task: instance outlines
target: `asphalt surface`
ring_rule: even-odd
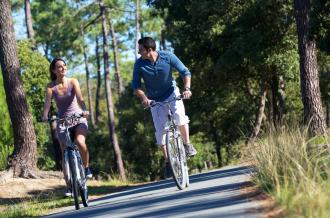
[[[179,190],[172,179],[131,187],[126,190],[108,195],[101,198],[90,201],[90,206],[84,209],[82,204],[81,209],[77,211],[73,206],[65,209],[66,211],[50,215],[45,217],[49,218],[54,217],[61,218],[68,217],[72,218],[79,217],[96,217],[100,218],[111,217],[197,217],[201,218],[210,217],[247,217],[251,218],[258,217],[262,215],[260,211],[261,205],[260,201],[253,200],[254,194],[244,191],[244,188],[254,185],[250,181],[250,173],[254,170],[250,167],[246,166],[232,166],[200,174],[190,176],[190,186],[184,190]]]

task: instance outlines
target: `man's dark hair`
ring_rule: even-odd
[[[156,44],[153,38],[149,37],[144,37],[138,40],[138,44],[142,45],[145,49],[149,49],[150,47],[154,52],[156,49]]]

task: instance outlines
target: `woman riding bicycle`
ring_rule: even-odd
[[[65,61],[61,58],[56,58],[51,62],[49,70],[52,82],[47,85],[46,90],[45,102],[42,117],[43,121],[47,121],[52,99],[54,97],[58,110],[58,117],[61,118],[75,114],[83,114],[83,117],[76,120],[72,120],[70,124],[70,131],[74,136],[84,164],[86,178],[92,178],[92,174],[89,168],[89,153],[85,141],[88,130],[87,117],[89,113],[86,108],[80,89],[79,82],[73,78],[66,77],[67,69]],[[66,144],[65,128],[63,123],[57,123],[56,132],[61,146],[62,158],[65,142]],[[65,196],[71,196],[71,190],[66,174],[63,161],[62,162],[62,167],[67,187],[65,194]]]

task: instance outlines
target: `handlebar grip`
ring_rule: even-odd
[[[150,106],[151,107],[152,107],[156,105],[156,101],[152,100],[151,100],[149,104]]]
[[[185,99],[187,98],[183,98],[185,97],[181,94],[175,98],[177,99],[175,100],[180,100]]]

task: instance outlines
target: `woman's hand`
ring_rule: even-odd
[[[42,122],[48,122],[48,116],[43,115],[41,118]]]
[[[82,114],[84,118],[87,118],[89,115],[89,111],[83,111]]]

